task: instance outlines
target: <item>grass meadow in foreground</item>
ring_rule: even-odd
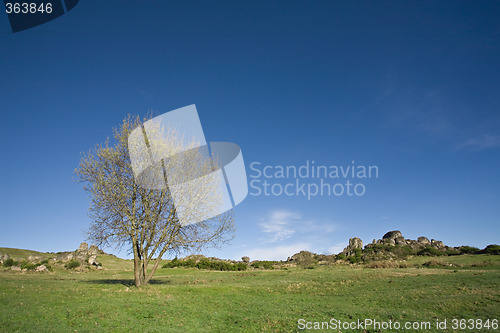
[[[159,269],[150,286],[139,289],[132,286],[133,278],[132,262],[108,256],[98,258],[105,269],[86,272],[71,271],[56,267],[52,273],[14,272],[0,269],[0,331],[5,332],[227,332],[241,331],[266,332],[298,331],[298,320],[303,319],[308,322],[324,322],[334,318],[344,321],[354,321],[368,318],[386,322],[429,321],[433,324],[431,332],[453,332],[448,322],[448,330],[437,330],[434,326],[436,319],[500,319],[500,256],[484,255],[463,255],[461,256],[432,258],[415,257],[406,262],[418,267],[392,268],[372,268],[344,265],[320,266],[313,269],[296,268],[221,272],[192,269]],[[499,332],[491,329],[469,330],[469,332]],[[437,260],[438,264],[423,266],[429,260]],[[354,332],[363,330],[340,330],[329,331]],[[368,326],[364,332],[376,332]],[[414,332],[429,332],[425,329]]]

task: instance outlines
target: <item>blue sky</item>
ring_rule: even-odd
[[[249,196],[235,209],[237,232],[231,244],[205,254],[236,259],[247,254],[253,259],[283,259],[303,249],[323,253],[340,252],[350,237],[360,237],[366,243],[390,230],[400,229],[405,237],[414,239],[422,235],[456,246],[465,244],[480,247],[500,242],[500,61],[500,3],[496,1],[380,1],[214,1],[83,1],[69,13],[49,23],[13,35],[6,15],[0,12],[0,138],[2,183],[0,187],[0,246],[55,251],[76,249],[89,225],[87,196],[72,174],[82,153],[111,135],[111,131],[128,113],[144,115],[151,110],[158,114],[195,103],[208,141],[231,141],[241,146],[250,182],[250,164],[298,166],[312,160],[318,165],[377,165],[380,177],[363,180],[367,192],[362,196],[317,196],[309,200],[302,196]],[[291,180],[271,180],[283,184]]]

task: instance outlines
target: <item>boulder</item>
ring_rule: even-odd
[[[48,272],[48,268],[44,265],[39,265],[41,266],[37,266],[35,270],[37,272]]]
[[[91,245],[89,249],[88,250],[88,255],[92,256],[93,255],[98,255],[99,253],[99,248],[95,245]]]
[[[19,266],[12,266],[11,269],[13,271],[21,271],[21,267]]]
[[[405,239],[402,237],[398,237],[394,239],[396,245],[406,245]]]
[[[3,262],[11,258],[9,254],[4,254],[0,256],[0,262]]]
[[[389,239],[385,239],[383,240],[384,244],[390,245],[394,246],[396,243],[395,244],[395,239],[391,238],[387,238]]]
[[[57,261],[67,262],[73,260],[74,254],[74,252],[62,252],[58,254],[56,258]]]
[[[82,252],[78,251],[74,256],[74,260],[79,261],[81,263],[87,261],[87,252]]]
[[[431,243],[428,238],[427,238],[423,236],[419,237],[418,237],[417,241],[419,241],[417,242],[424,246],[430,245]]]
[[[91,255],[88,260],[89,265],[91,265],[98,266],[99,264],[99,263],[96,259],[97,256],[95,255]]]
[[[89,250],[88,245],[86,242],[82,242],[79,247],[77,251],[78,252],[87,252]]]
[[[436,247],[434,248],[440,249],[445,247],[444,243],[441,241],[436,240],[432,239],[431,240],[431,246]]]
[[[420,243],[418,241],[412,240],[408,240],[407,245],[413,250],[417,250],[421,248],[422,247]]]
[[[27,259],[27,261],[32,262],[37,262],[43,260],[44,258],[40,256],[36,255],[30,255]]]
[[[356,237],[349,239],[349,246],[352,250],[353,249],[357,248],[362,249],[363,245],[363,243],[361,239]]]
[[[383,239],[394,239],[394,240],[401,237],[401,238],[403,237],[401,232],[398,230],[393,230],[395,231],[390,231],[386,233],[383,237]]]
[[[342,253],[347,257],[354,255],[355,255],[354,249],[362,249],[363,247],[363,243],[361,239],[356,237],[349,239],[349,245],[344,249]]]
[[[309,261],[310,259],[314,259],[314,253],[307,251],[302,251],[300,252],[295,254],[290,257],[289,260],[290,261],[299,263],[305,261]]]
[[[250,258],[248,256],[244,256],[241,258],[243,262],[247,263],[250,262]]]

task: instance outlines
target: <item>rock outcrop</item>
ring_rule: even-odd
[[[100,264],[97,260],[97,255],[104,253],[95,245],[88,246],[87,242],[82,242],[79,247],[75,252],[64,252],[58,253],[56,259],[57,261],[66,262],[73,260],[80,262],[82,264],[87,263],[91,265],[97,266]]]
[[[395,230],[385,233],[382,239],[376,240],[374,239],[371,244],[366,245],[365,249],[370,248],[376,247],[377,245],[382,244],[393,246],[407,246],[414,250],[418,250],[423,249],[427,247],[432,247],[438,250],[445,250],[450,248],[446,246],[442,243],[444,242],[432,239],[430,242],[427,237],[421,236],[417,240],[405,239],[402,234],[400,230]]]
[[[349,245],[343,250],[342,254],[344,254],[347,258],[356,254],[355,249],[362,249],[363,247],[363,243],[361,239],[356,237],[352,238],[350,238],[349,243]]]

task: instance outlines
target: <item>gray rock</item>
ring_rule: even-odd
[[[99,263],[96,259],[96,255],[93,255],[89,257],[88,262],[91,265],[98,266],[99,264]]]
[[[396,245],[406,245],[405,239],[403,237],[399,237],[394,239]]]
[[[13,271],[21,271],[21,267],[19,266],[12,266],[11,269]]]
[[[395,239],[391,238],[389,239],[385,239],[383,240],[385,244],[392,245],[394,246],[396,243],[395,244]]]
[[[87,252],[89,250],[88,245],[86,242],[82,242],[79,247],[77,251],[78,252]]]
[[[361,239],[356,237],[349,239],[349,247],[352,249],[358,248],[361,249],[363,248],[363,243]]]
[[[401,232],[398,230],[393,230],[395,231],[390,231],[386,233],[383,237],[383,239],[393,239],[395,240],[396,238],[403,237]]]
[[[349,245],[344,249],[342,253],[347,257],[354,255],[355,255],[355,253],[354,249],[362,249],[363,247],[363,243],[361,239],[356,237],[349,239]]]
[[[445,247],[444,243],[442,241],[438,241],[433,239],[431,241],[431,246],[436,247],[434,248],[440,249]]]
[[[44,265],[39,265],[41,266],[37,266],[35,270],[37,272],[48,272],[48,268]]]
[[[87,261],[87,252],[76,252],[73,259],[82,263],[86,261]]]
[[[73,260],[74,256],[74,252],[62,252],[58,254],[56,258],[57,261],[67,262]]]
[[[431,243],[428,238],[427,238],[423,236],[419,237],[418,236],[417,242],[425,246],[428,245],[432,244]]]
[[[248,256],[244,256],[241,258],[243,262],[247,263],[250,262],[250,258]]]
[[[91,245],[88,251],[88,255],[90,255],[90,256],[99,254],[99,248],[95,245]]]
[[[420,243],[414,240],[408,240],[410,241],[406,244],[413,250],[417,250],[421,248],[423,246]]]
[[[43,260],[44,258],[40,256],[36,255],[30,255],[27,259],[27,261],[32,262],[37,262]]]

